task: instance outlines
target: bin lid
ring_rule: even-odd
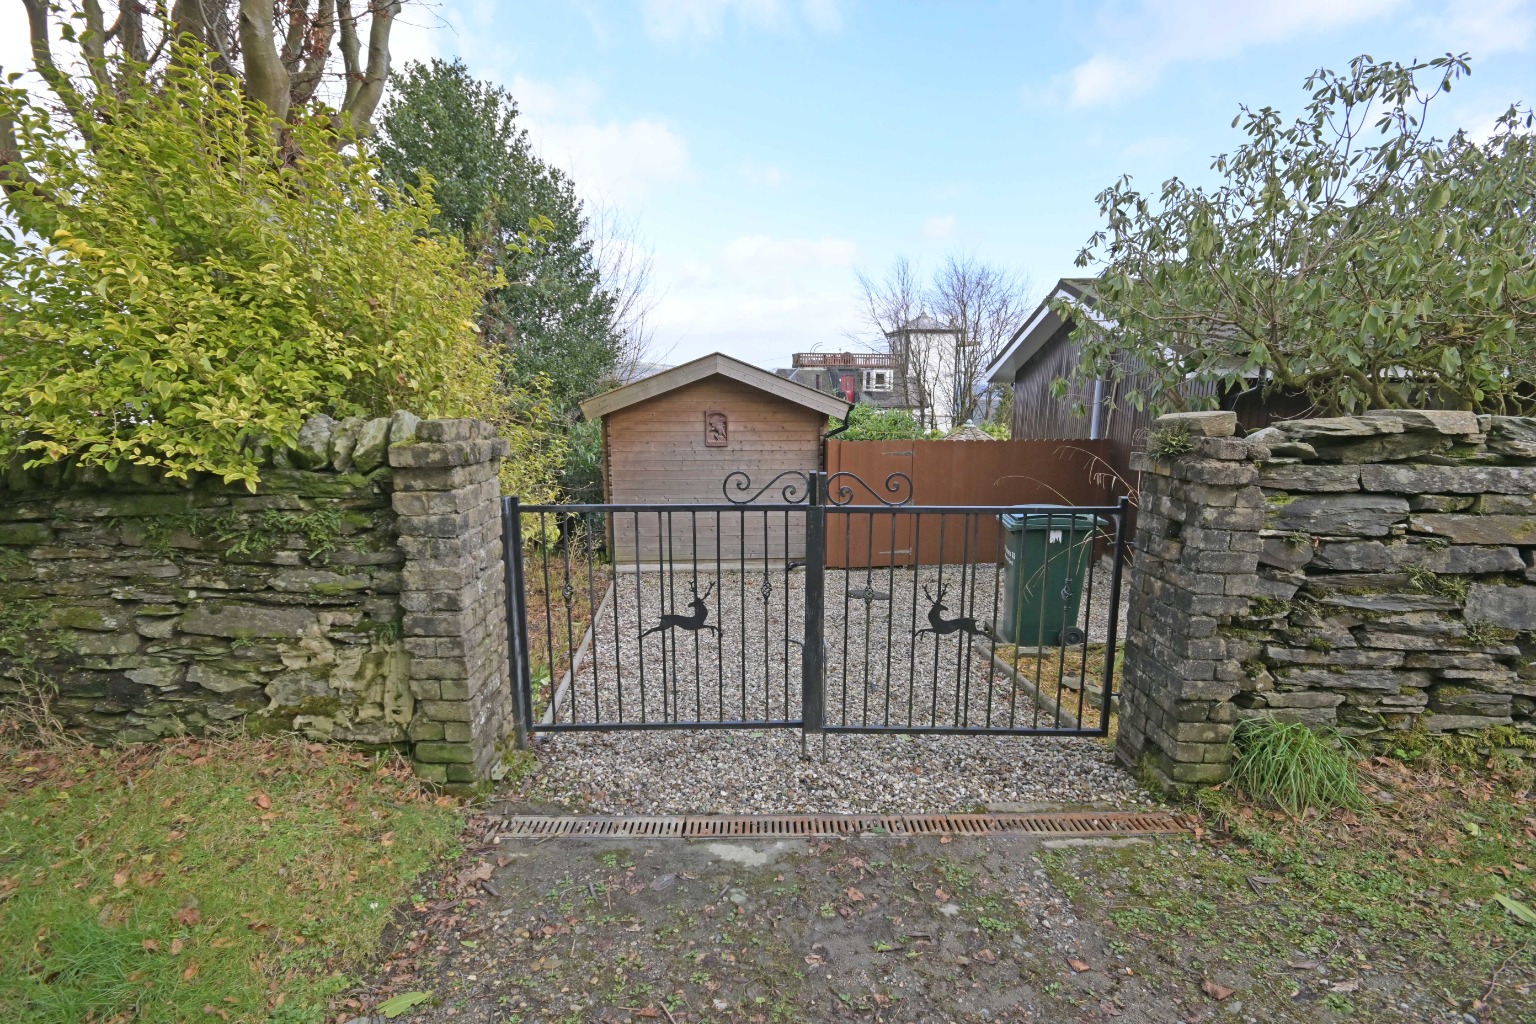
[[[999,516],[1004,529],[1010,532],[1049,530],[1070,530],[1084,532],[1108,526],[1108,521],[1089,513],[1073,512],[1073,506],[1054,506],[1061,508],[1061,512],[1004,513]],[[1033,506],[1037,508],[1053,506]]]

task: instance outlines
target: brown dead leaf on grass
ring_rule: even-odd
[[[1201,989],[1205,994],[1218,1001],[1224,1000],[1233,995],[1235,990],[1209,979],[1202,980]]]

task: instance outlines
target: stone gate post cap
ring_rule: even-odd
[[[1192,435],[1212,437],[1229,437],[1235,435],[1238,423],[1236,413],[1231,411],[1198,411],[1163,414],[1154,421],[1154,428],[1163,428],[1170,427],[1187,429]]]
[[[1371,419],[1387,418],[1401,420],[1405,431],[1437,433],[1448,435],[1467,435],[1480,433],[1481,429],[1477,415],[1469,411],[1447,410],[1382,409],[1364,412],[1361,416]]]

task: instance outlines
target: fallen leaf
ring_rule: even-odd
[[[112,878],[112,883],[115,888],[121,888],[129,881],[130,873],[127,869],[114,874]]]
[[[182,981],[189,982],[195,978],[199,971],[199,964],[194,960],[189,963],[182,973]]]
[[[1536,926],[1536,911],[1526,904],[1504,894],[1496,894],[1495,899],[1514,917],[1523,924]]]
[[[1201,988],[1204,993],[1213,998],[1219,1001],[1227,999],[1234,994],[1234,990],[1209,979],[1202,980]]]
[[[1091,965],[1081,960],[1069,958],[1067,962],[1073,971],[1077,973],[1082,973],[1091,969]]]
[[[865,900],[864,894],[856,888],[850,886],[846,891],[848,899],[852,902],[857,902]]]
[[[181,925],[190,927],[197,925],[201,922],[201,912],[196,906],[185,908],[177,912],[175,916],[176,921]]]
[[[141,943],[141,947],[146,951],[155,952],[159,951],[160,947],[158,942],[153,939],[146,939]]]
[[[426,1001],[432,997],[432,991],[411,991],[398,994],[376,1007],[377,1011],[388,1019],[394,1019],[407,1010]]]
[[[457,879],[460,885],[467,885],[473,883],[487,881],[491,879],[494,870],[490,862],[482,861],[458,873]]]
[[[952,843],[952,838],[947,835],[943,835],[939,840],[940,844],[944,844],[946,845]]]
[[[950,894],[941,887],[935,889],[934,894],[935,898],[941,901],[947,902],[950,898]]]
[[[184,947],[184,940],[177,938],[172,940],[169,950],[171,955],[179,955]]]
[[[1335,983],[1331,986],[1331,991],[1335,993],[1352,993],[1358,991],[1359,987],[1359,980],[1352,979]]]
[[[260,808],[264,810],[269,810],[272,806],[272,801],[270,796],[263,791],[258,791],[254,796],[254,803]]]
[[[635,1016],[647,1018],[660,1018],[663,1014],[652,1005],[632,1011]]]

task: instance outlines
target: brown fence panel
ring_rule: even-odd
[[[827,473],[849,472],[885,495],[884,484],[893,473],[904,473],[912,480],[912,504],[927,506],[1062,504],[1067,505],[1112,505],[1120,496],[1107,462],[1110,452],[1109,440],[927,441],[837,441],[827,441]],[[942,538],[931,528],[914,539],[911,516],[829,515],[827,565],[833,569],[995,561],[1001,558],[1000,526],[993,516],[973,516],[963,529],[960,516]],[[853,485],[849,507],[881,507],[878,499],[863,488]],[[885,494],[897,501],[907,494],[904,487],[898,495]],[[831,481],[835,499],[838,481]]]

